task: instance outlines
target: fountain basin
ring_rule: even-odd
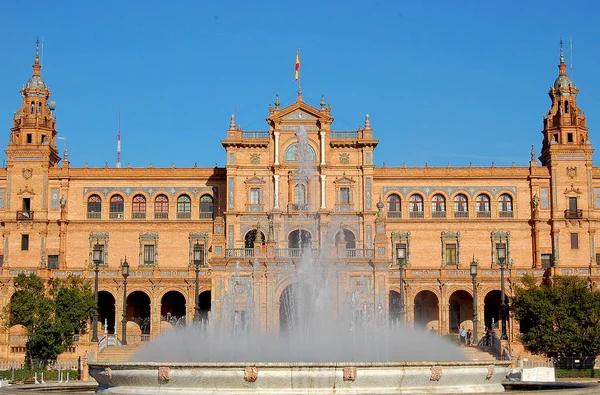
[[[470,361],[466,362],[386,362],[310,363],[160,363],[135,362],[115,363],[90,363],[90,373],[99,384],[97,392],[104,394],[234,394],[378,394],[480,393],[504,392],[502,382],[509,371],[510,361],[491,361],[479,362]]]

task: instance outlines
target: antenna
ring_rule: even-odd
[[[43,69],[44,57],[44,38],[42,35],[41,46],[41,62],[40,64]]]
[[[573,43],[571,35],[570,38],[570,69],[572,73],[573,67]]]
[[[118,128],[117,147],[117,161],[116,166],[117,168],[121,168],[121,144],[120,125],[120,111],[119,109],[118,118]]]

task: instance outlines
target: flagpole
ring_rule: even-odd
[[[297,51],[296,64],[296,69],[298,88],[298,97],[301,97],[302,95],[300,79],[300,50],[298,47]]]

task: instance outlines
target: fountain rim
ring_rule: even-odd
[[[346,367],[348,366],[357,367],[422,367],[427,368],[433,366],[488,366],[509,367],[513,362],[509,360],[501,361],[492,361],[401,361],[379,362],[254,362],[250,361],[246,362],[113,362],[109,361],[103,362],[88,362],[89,367],[99,369],[109,367],[116,370],[155,367],[190,368],[188,367],[211,368],[244,368],[248,366],[263,367],[312,367],[316,368],[331,367]]]

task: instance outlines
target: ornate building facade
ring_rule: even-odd
[[[600,276],[600,248],[595,243],[597,221],[600,216],[600,168],[594,168],[586,120],[576,101],[578,90],[567,75],[562,53],[559,64],[559,75],[549,91],[551,105],[543,123],[541,156],[537,160],[532,146],[530,166],[492,167],[395,168],[374,166],[377,143],[367,115],[359,130],[334,130],[331,108],[323,99],[316,107],[304,102],[301,93],[293,104],[282,109],[277,99],[269,108],[265,131],[241,130],[233,116],[222,141],[226,158],[225,168],[71,168],[66,154],[61,158],[56,146],[57,132],[50,92],[42,77],[37,52],[31,78],[22,90],[22,103],[13,120],[4,169],[0,169],[0,209],[2,237],[0,244],[0,303],[6,307],[14,292],[12,280],[17,273],[35,273],[46,281],[72,274],[94,280],[93,248],[102,249],[99,267],[99,333],[121,333],[121,317],[125,314],[129,344],[141,344],[174,325],[191,322],[195,314],[196,272],[194,249],[200,247],[198,317],[217,320],[230,295],[239,295],[232,308],[261,331],[277,333],[286,325],[282,307],[293,288],[304,280],[293,267],[305,250],[322,257],[336,271],[338,292],[356,294],[366,312],[384,308],[392,319],[404,319],[412,325],[432,328],[444,335],[472,325],[474,286],[480,327],[496,325],[502,319],[500,265],[505,264],[506,294],[510,296],[521,277],[528,273],[539,277],[565,274],[583,276],[597,289]],[[0,359],[23,359],[24,346],[23,328],[14,325],[0,336]],[[96,346],[83,334],[65,358],[75,357]],[[122,261],[130,263],[126,301],[123,294]],[[519,328],[509,319],[507,324],[509,339],[515,339]],[[471,262],[478,262],[475,281],[470,273]]]

